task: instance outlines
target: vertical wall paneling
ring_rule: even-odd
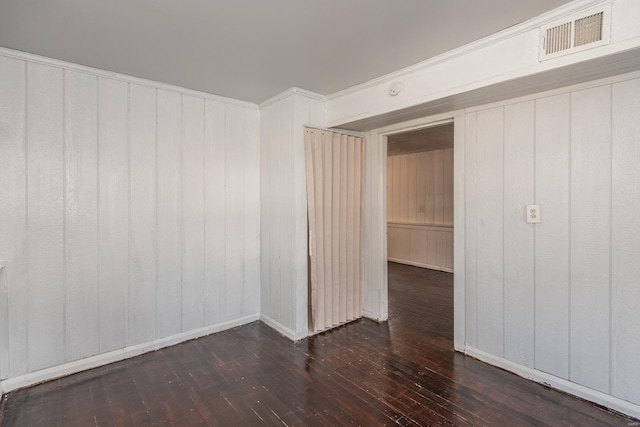
[[[465,119],[465,197],[465,235],[466,239],[465,254],[465,267],[466,285],[465,296],[466,344],[477,348],[477,252],[478,248],[477,233],[477,201],[478,197],[477,184],[477,113],[468,113]]]
[[[401,181],[402,183],[401,174],[401,162],[402,156],[394,156],[390,158],[392,164],[393,174],[392,172],[393,180],[392,190],[393,192],[393,200],[392,205],[393,205],[391,217],[392,221],[402,221],[401,198]]]
[[[243,214],[244,200],[242,193],[244,186],[244,152],[245,146],[243,124],[243,108],[238,106],[226,105],[225,146],[225,164],[230,165],[236,165],[232,168],[225,168],[225,198],[226,202],[225,209],[225,227],[228,238],[226,242],[225,267],[225,281],[227,285],[225,319],[237,318],[241,312],[243,294],[244,272],[243,257],[244,251],[242,238],[235,238],[231,236],[244,236],[243,226],[244,218]]]
[[[271,207],[272,203],[268,203],[272,196],[271,185],[272,174],[267,174],[266,171],[270,171],[270,158],[271,146],[273,139],[273,108],[269,107],[264,107],[260,113],[260,196],[261,218],[261,266],[260,271],[261,275],[260,310],[261,316],[273,314],[270,308],[271,286],[270,276],[271,264],[270,246],[272,241],[271,234]]]
[[[62,70],[51,66],[29,63],[27,69],[27,256],[29,265],[28,282],[28,354],[27,359],[29,371],[40,369],[63,363],[65,358],[64,307],[65,297],[64,274],[64,169],[64,122],[63,117],[64,79]]]
[[[388,203],[388,256],[390,261],[453,272],[453,148],[433,151],[390,156],[387,163],[387,179],[388,197],[396,200],[394,208],[394,202]]]
[[[65,160],[65,254],[65,305],[66,361],[76,360],[98,353],[98,245],[97,232],[98,210],[97,192],[98,166],[98,154],[97,77],[89,74],[65,70],[65,144],[64,148]]]
[[[223,321],[222,313],[226,304],[225,285],[225,250],[226,246],[225,213],[226,198],[225,191],[225,107],[223,103],[210,100],[205,100],[205,109],[205,183],[205,273],[204,312],[205,324],[214,324]]]
[[[129,301],[128,345],[146,342],[156,337],[156,281],[157,277],[156,262],[157,251],[156,218],[156,174],[157,170],[156,159],[156,122],[157,118],[156,107],[156,90],[148,87],[130,84],[130,102],[129,145],[130,157],[129,180],[130,204],[129,214],[130,218]]]
[[[260,309],[260,191],[259,111],[253,109],[243,108],[243,114],[244,142],[243,146],[244,150],[243,160],[244,166],[244,186],[241,190],[244,195],[243,214],[244,226],[242,238],[244,242],[244,253],[243,257],[244,271],[242,306],[242,315],[246,316],[258,313]]]
[[[454,121],[454,165],[453,169],[454,175],[453,183],[454,205],[454,221],[455,226],[454,233],[454,305],[454,345],[455,349],[462,351],[466,341],[466,290],[465,251],[466,231],[465,216],[466,212],[465,189],[465,169],[466,155],[465,150],[466,120],[464,114],[456,114]]]
[[[293,90],[260,107],[260,201],[261,265],[261,296],[260,311],[263,319],[292,339],[302,338],[308,334],[308,259],[307,201],[304,142],[303,130],[306,125],[324,126],[325,114],[325,102]]]
[[[260,308],[261,316],[268,316],[275,321],[276,313],[271,301],[274,285],[272,281],[272,269],[279,267],[274,258],[274,239],[271,232],[274,227],[273,210],[275,205],[272,201],[274,196],[273,188],[276,174],[272,170],[272,166],[275,148],[277,104],[262,108],[260,115],[260,132],[261,136],[260,153],[260,166],[261,180],[260,184],[261,224],[261,297]]]
[[[385,179],[384,172],[386,163],[396,156],[387,158],[387,146],[385,138],[374,132],[367,134],[364,143],[363,201],[362,199],[363,213],[363,315],[378,320],[386,320],[388,316],[387,257],[387,245],[383,242],[387,241],[387,215],[385,209],[379,209],[381,201],[384,207],[385,191]]]
[[[291,121],[294,105],[294,100],[291,96],[278,103],[277,130],[278,134],[277,139],[278,150],[275,154],[280,158],[274,160],[280,170],[277,176],[274,204],[276,202],[275,216],[279,222],[276,234],[272,237],[277,240],[276,247],[279,267],[274,272],[279,281],[275,281],[278,287],[279,320],[284,324],[291,326],[293,321],[293,310],[291,299],[294,295],[293,276],[293,246],[294,238],[292,224],[292,216],[293,201],[291,196],[293,188],[293,184],[291,174],[293,169],[292,149],[294,142],[292,138],[293,132],[293,125]]]
[[[454,198],[454,149],[443,150],[443,205],[443,224],[453,226],[454,210],[454,206],[453,202]]]
[[[387,163],[387,190],[389,198],[387,215],[390,222],[453,226],[453,148],[441,150],[390,156]]]
[[[387,158],[386,167],[387,184],[386,195],[386,202],[387,200],[386,208],[387,214],[389,218],[393,218],[393,182],[394,184],[393,175],[393,161],[394,157]],[[420,195],[420,190],[416,190],[418,191],[418,198]]]
[[[611,98],[610,85],[571,93],[571,166],[570,247],[571,251],[570,314],[570,373],[572,381],[607,393],[609,389],[610,284],[611,148]]]
[[[174,335],[181,332],[182,316],[182,306],[175,301],[182,301],[182,231],[183,227],[182,216],[182,186],[181,157],[182,153],[181,116],[181,94],[166,90],[158,90],[157,97],[157,190],[158,257],[157,262],[157,333],[159,337]]]
[[[432,197],[426,197],[424,209],[424,222],[428,224],[437,224],[435,213],[435,208],[436,204],[435,197],[436,192],[435,179],[436,168],[435,161],[435,155],[433,151],[424,153],[426,162],[424,167],[427,172],[425,176],[425,193],[429,195],[435,195]]]
[[[187,331],[204,326],[204,291],[205,259],[204,176],[204,99],[182,95],[182,136],[183,156],[182,203],[184,227],[183,271],[182,296],[182,330]],[[238,197],[242,196],[242,191],[238,188]],[[238,236],[238,240],[242,241],[242,236]]]
[[[99,78],[98,106],[98,222],[99,259],[98,268],[98,306],[100,353],[126,347],[128,316],[129,238],[129,190],[128,177],[129,169],[128,114],[128,84],[105,78]]]
[[[443,150],[437,150],[432,152],[433,160],[433,180],[434,190],[433,194],[435,195],[434,200],[434,224],[445,224],[444,211],[444,157]]]
[[[407,216],[406,220],[409,222],[417,222],[417,169],[417,155],[411,155],[407,157],[407,203]]]
[[[640,314],[638,308],[640,297],[640,287],[637,282],[640,275],[640,223],[638,215],[640,208],[640,169],[638,165],[640,160],[640,79],[613,84],[612,161],[612,278],[612,334],[611,339],[612,359],[612,395],[640,405],[640,365],[638,361],[638,348],[640,348]]]
[[[9,380],[9,391],[18,384],[24,385],[164,345],[254,318],[259,310],[260,286],[260,191],[259,112],[255,105],[97,71],[49,60],[15,59],[0,53],[0,187],[0,260],[7,263],[0,276],[0,380]]]
[[[541,205],[542,223],[535,226],[535,365],[536,369],[567,379],[569,375],[569,228],[570,213],[569,208],[570,191],[569,187],[570,173],[570,96],[565,94],[536,100],[536,131],[535,181],[536,203]]]
[[[409,204],[409,198],[408,185],[404,186],[400,185],[399,195],[400,221],[404,222],[408,222],[409,218],[408,208]],[[408,183],[409,177],[409,155],[403,155],[399,157],[400,165],[400,169],[399,173],[401,182]]]
[[[527,367],[533,367],[534,340],[534,225],[525,223],[525,205],[534,203],[534,183],[535,105],[534,101],[523,102],[504,107],[504,128],[505,132],[504,151],[504,317],[504,357]]]
[[[580,87],[479,108],[466,112],[465,189],[465,251],[466,345],[504,359],[519,366],[531,368],[573,383],[569,389],[587,396],[608,394],[634,404],[640,403],[637,384],[640,379],[637,358],[639,318],[634,303],[639,297],[636,286],[638,249],[637,199],[639,146],[637,118],[640,113],[638,76],[628,76],[609,83],[598,82]],[[525,206],[533,203],[541,205],[541,224],[527,224]],[[493,318],[504,298],[504,324]],[[499,343],[489,341],[504,336],[504,353],[500,353]],[[499,148],[504,138],[504,151],[501,156]],[[623,401],[616,407],[629,409]],[[494,240],[499,235],[502,247]],[[497,195],[503,185],[504,193]]]
[[[25,231],[26,227],[26,131],[25,127],[26,83],[25,78],[26,64],[22,61],[0,56],[0,158],[2,162],[0,169],[0,207],[0,260],[8,261],[4,271],[0,271],[0,290],[7,286],[4,296],[0,291],[0,297],[5,301],[6,307],[0,302],[0,309],[5,309],[0,315],[1,326],[0,339],[4,339],[5,346],[0,353],[0,379],[22,374],[27,371],[26,361],[27,343],[27,260]]]
[[[477,119],[477,190],[481,195],[477,201],[477,239],[478,249],[477,254],[478,348],[482,350],[499,356],[503,356],[504,319],[503,246],[503,204],[504,200],[503,185],[504,146],[503,139],[503,108],[495,108],[478,112]]]
[[[416,158],[417,169],[416,174],[416,210],[417,208],[416,219],[416,223],[426,223],[426,219],[425,212],[427,200],[427,194],[433,194],[431,193],[427,193],[426,188],[426,178],[428,171],[433,170],[427,166],[428,152],[420,152],[422,153],[417,153]],[[387,178],[392,183],[392,175],[388,171]],[[389,217],[393,218],[391,211],[387,210]]]

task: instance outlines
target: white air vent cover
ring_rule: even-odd
[[[609,5],[564,18],[545,26],[541,27],[540,60],[546,60],[603,45],[608,44],[610,39],[610,5]]]

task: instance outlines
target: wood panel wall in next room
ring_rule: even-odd
[[[388,230],[388,256],[391,261],[452,272],[453,266],[453,148],[446,149],[390,156],[387,160],[387,208]]]

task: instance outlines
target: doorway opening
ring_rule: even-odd
[[[452,347],[454,311],[453,307],[454,227],[454,124],[450,122],[394,134],[387,136],[387,242],[389,321],[403,321],[412,317],[423,327],[422,332],[444,340]]]

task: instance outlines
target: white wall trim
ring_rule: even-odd
[[[210,100],[257,110],[259,106],[254,103],[221,96],[178,86],[146,79],[77,64],[6,48],[0,46],[0,55],[7,57],[55,67],[70,70],[72,70],[115,80],[136,84],[153,88],[167,90]]]
[[[292,341],[298,341],[308,336],[308,333],[300,335],[296,335],[294,331],[272,318],[264,314],[260,314],[260,320],[273,329]]]
[[[389,257],[388,260],[395,263],[413,266],[423,268],[451,273],[455,271],[451,268],[445,267],[427,264],[416,262],[395,258]]]
[[[303,89],[296,87],[292,87],[266,100],[259,103],[258,108],[261,109],[269,106],[289,97],[296,95],[300,95],[308,98],[324,102],[326,101],[326,97],[323,95]]]
[[[396,79],[401,79],[411,74],[422,71],[440,63],[456,58],[527,32],[534,29],[568,15],[579,13],[584,10],[597,6],[611,3],[611,0],[576,0],[531,19],[518,24],[496,33],[429,59],[368,81],[331,94],[327,95],[325,99],[330,100],[354,93],[366,88],[389,82]]]
[[[20,376],[6,379],[0,382],[0,390],[5,393],[76,373],[130,358],[187,341],[246,324],[259,320],[260,315],[256,313],[251,315],[182,333],[138,345],[131,346],[79,360],[55,366]]]
[[[465,346],[464,353],[479,360],[489,364],[506,370],[527,379],[570,394],[595,403],[636,418],[640,418],[640,406],[619,398],[610,395],[569,381],[546,373],[535,369],[523,366],[499,357],[492,355],[470,346]]]

